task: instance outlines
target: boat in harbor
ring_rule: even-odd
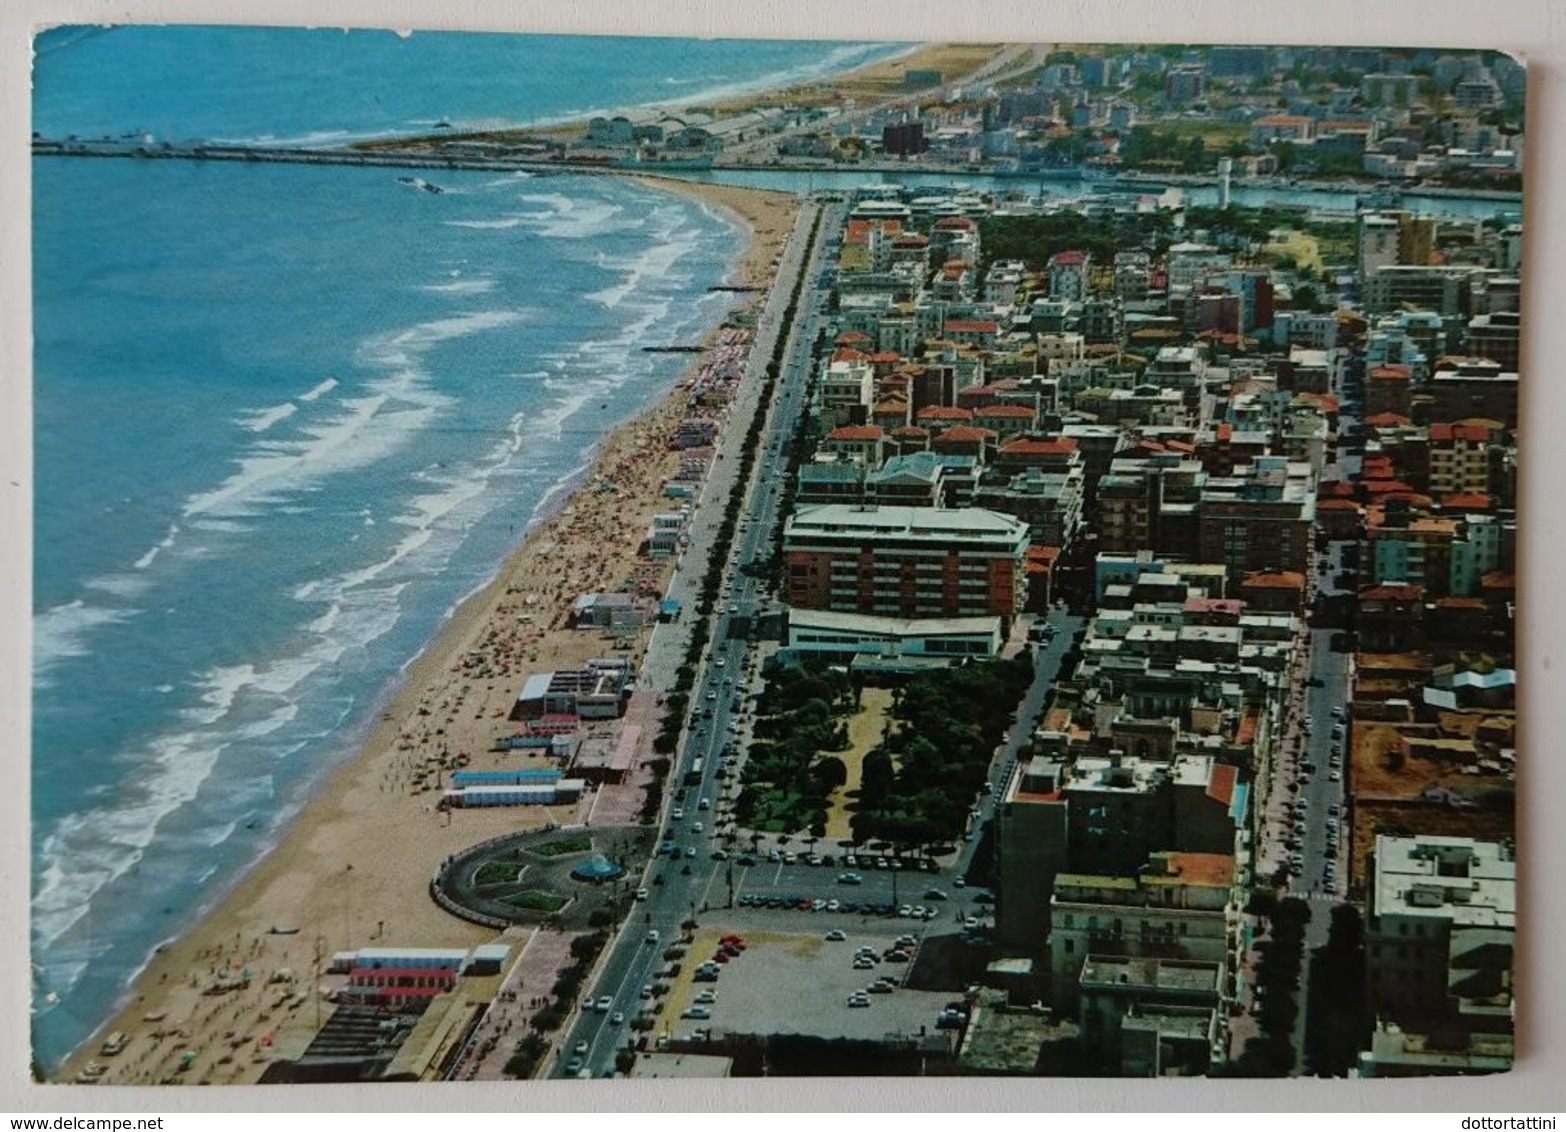
[[[421,178],[409,176],[397,177],[399,183],[411,186],[432,194],[440,194],[445,191],[439,186]]]

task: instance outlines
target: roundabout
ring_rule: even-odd
[[[431,895],[445,910],[461,918],[491,927],[542,923],[568,930],[600,926],[631,900],[634,887],[631,871],[645,860],[651,844],[651,831],[641,826],[552,828],[508,835],[479,844],[448,859],[431,881]]]

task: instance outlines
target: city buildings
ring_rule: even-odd
[[[930,617],[1012,616],[1022,610],[1026,598],[1023,560],[1029,542],[1028,525],[1017,518],[977,508],[952,509],[898,506],[856,507],[837,504],[798,509],[787,521],[782,542],[785,602],[802,608],[909,618]]]

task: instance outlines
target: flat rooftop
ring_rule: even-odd
[[[1437,918],[1465,927],[1514,928],[1516,907],[1516,866],[1511,852],[1498,843],[1469,838],[1432,836],[1396,837],[1381,835],[1375,839],[1374,914]]]

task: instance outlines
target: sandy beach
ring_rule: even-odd
[[[338,769],[299,814],[285,836],[197,926],[153,956],[115,1016],[52,1074],[67,1083],[92,1059],[106,1066],[103,1084],[252,1083],[280,1056],[296,1056],[318,1010],[314,971],[335,951],[370,946],[463,947],[495,939],[496,932],[457,919],[438,908],[426,893],[429,878],[444,857],[500,833],[583,819],[576,806],[439,811],[439,775],[463,755],[472,770],[527,763],[489,750],[526,676],[607,654],[604,636],[565,627],[570,604],[581,593],[641,585],[662,593],[673,562],[639,563],[638,552],[651,515],[672,508],[661,487],[680,464],[667,440],[691,406],[684,380],[646,412],[609,434],[584,479],[505,561],[492,583],[461,606],[413,663],[384,706],[361,749]],[[765,286],[799,204],[792,195],[658,179],[646,183],[686,194],[735,217],[750,234],[731,281],[743,286]],[[130,1037],[124,1052],[106,1059],[98,1054],[105,1035],[115,1030]],[[247,989],[219,995],[202,994],[215,981],[249,975]],[[650,629],[620,651],[639,661]],[[741,294],[736,309],[758,302],[761,296]]]

